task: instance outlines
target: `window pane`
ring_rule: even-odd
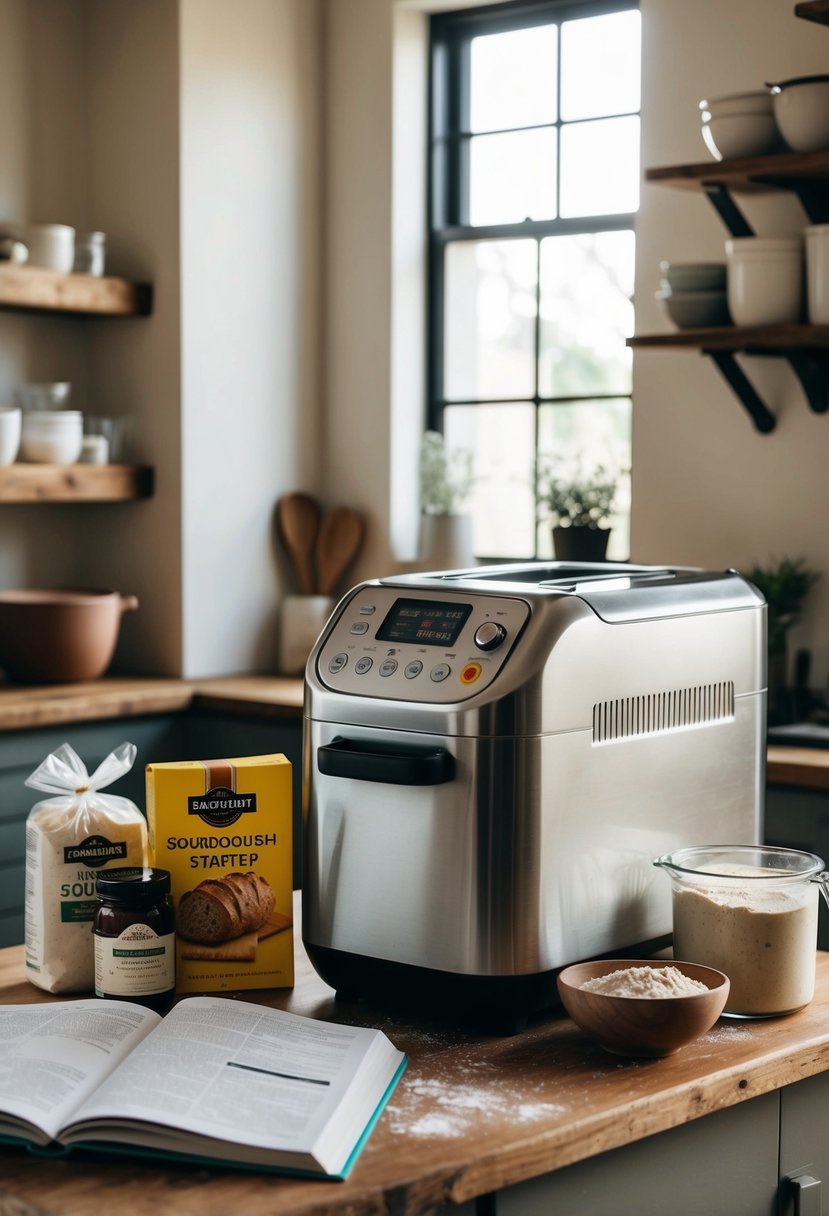
[[[554,122],[556,118],[556,58],[557,28],[553,24],[522,30],[477,37],[471,40],[470,129],[475,132],[536,125]]]
[[[554,128],[473,137],[470,142],[470,224],[477,226],[488,224],[519,223],[528,218],[538,220],[554,218],[556,213],[556,132]]]
[[[640,106],[640,14],[637,10],[566,22],[562,27],[562,85],[561,108],[562,119],[566,121],[638,111]]]
[[[465,448],[473,452],[476,475],[470,506],[474,521],[476,555],[511,558],[528,558],[533,556],[535,520],[533,475],[535,443],[533,407],[529,404],[507,405],[449,406],[444,413],[446,438],[449,446]]]
[[[561,185],[560,208],[562,217],[605,215],[636,211],[639,203],[639,117],[625,117],[592,122],[579,123],[563,127],[561,131]]]
[[[631,399],[618,399],[542,406],[539,411],[539,458],[551,457],[569,471],[592,470],[600,465],[618,475],[618,486],[611,523],[612,529],[608,549],[608,559],[625,561],[629,555],[630,482],[629,475],[631,464]],[[543,518],[538,521],[538,556],[547,557],[553,552],[550,522]]]
[[[534,359],[534,334],[536,307],[536,242],[527,240],[458,242],[447,246],[445,268],[444,397],[453,400],[531,397],[535,390]]]
[[[635,238],[631,230],[546,238],[541,244],[539,393],[542,397],[630,393],[632,384],[632,354],[624,340],[634,332],[633,293]]]

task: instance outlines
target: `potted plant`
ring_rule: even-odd
[[[601,561],[605,559],[610,532],[609,521],[613,508],[617,487],[617,478],[605,465],[597,465],[588,473],[579,463],[575,466],[548,459],[540,465],[537,482],[537,499],[539,507],[552,524],[554,555],[559,560]]]
[[[756,565],[745,575],[764,597],[767,603],[768,709],[769,719],[778,724],[788,716],[785,709],[785,692],[787,684],[787,644],[789,631],[802,617],[804,602],[810,590],[819,578],[819,573],[809,570],[803,557],[795,559],[784,558],[767,566]]]
[[[472,453],[464,449],[448,449],[443,434],[428,430],[423,436],[420,452],[420,480],[421,520],[419,562],[431,569],[456,568],[474,565],[472,517],[464,510],[473,482]]]

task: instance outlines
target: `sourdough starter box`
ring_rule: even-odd
[[[231,759],[147,764],[146,769],[147,812],[151,865],[170,870],[177,934],[176,989],[179,993],[294,986],[294,963],[292,904],[292,768],[284,754]]]

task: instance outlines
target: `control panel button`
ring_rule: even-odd
[[[449,676],[451,669],[449,665],[445,663],[434,665],[430,672],[430,679],[434,682],[439,683],[443,681]]]
[[[373,665],[373,659],[367,656],[363,656],[355,662],[355,672],[360,675],[365,674],[370,671]]]
[[[374,614],[376,610],[376,606],[372,604],[362,604],[359,608],[359,612],[361,616],[370,616]]]
[[[423,663],[419,660],[415,660],[405,665],[404,674],[407,679],[412,679],[417,677],[423,670]]]
[[[351,634],[361,635],[367,633],[369,628],[368,622],[362,621],[356,621],[351,624],[350,631]]]
[[[348,656],[344,653],[337,653],[329,660],[328,667],[329,674],[337,674],[346,667],[348,660]]]
[[[499,623],[492,621],[487,621],[478,627],[474,636],[475,645],[480,649],[486,651],[494,650],[502,644],[507,635],[506,629]]]
[[[394,659],[387,659],[379,666],[379,672],[382,677],[388,677],[392,675],[397,671],[398,665],[398,661]]]
[[[471,661],[465,665],[460,674],[461,683],[468,685],[472,684],[478,680],[482,673],[483,669],[481,664],[475,661]]]

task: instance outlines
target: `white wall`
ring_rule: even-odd
[[[190,676],[274,668],[279,582],[273,531],[273,508],[279,493],[296,488],[314,489],[318,479],[319,391],[319,205],[318,160],[319,30],[317,5],[289,0],[246,0],[242,10],[221,0],[181,0],[182,434],[184,673]]]
[[[632,556],[635,560],[697,564],[716,569],[802,555],[824,575],[810,597],[805,623],[792,638],[792,646],[807,644],[815,650],[815,685],[825,686],[829,664],[829,534],[825,525],[829,504],[825,454],[829,449],[829,417],[812,414],[791,371],[776,360],[740,360],[778,418],[775,432],[761,436],[711,363],[699,354],[642,350],[634,355],[634,398]],[[763,87],[763,82],[828,70],[829,29],[794,18],[792,5],[773,0],[642,0],[644,48],[642,146],[643,166],[673,165],[710,160],[700,137],[698,103],[702,98]],[[639,333],[667,332],[670,327],[654,300],[661,260],[724,260],[725,229],[703,193],[645,185],[637,226],[636,314]],[[800,231],[807,221],[798,203],[786,195],[744,198],[746,214],[760,236]]]

